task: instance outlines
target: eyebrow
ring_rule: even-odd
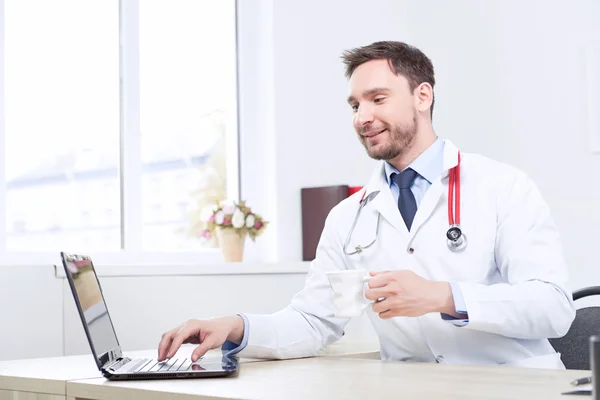
[[[388,94],[390,93],[390,89],[382,87],[378,87],[370,89],[369,89],[363,92],[363,97],[369,97],[378,94]],[[356,100],[355,96],[350,95],[347,100],[348,104]]]

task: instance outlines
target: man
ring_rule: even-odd
[[[563,336],[569,329],[575,314],[572,298],[567,286],[567,272],[557,232],[546,204],[533,183],[521,171],[475,154],[460,154],[451,142],[437,138],[432,126],[435,81],[432,63],[420,50],[401,42],[378,42],[343,53],[343,58],[350,84],[349,104],[352,110],[354,127],[369,156],[382,161],[364,190],[343,201],[330,212],[304,288],[285,309],[271,315],[244,314],[207,320],[191,320],[163,335],[158,351],[160,360],[173,357],[182,343],[199,343],[191,359],[196,360],[208,350],[219,346],[245,357],[284,358],[313,356],[321,349],[341,337],[347,320],[335,317],[332,297],[325,272],[347,269],[369,269],[371,277],[364,297],[375,301],[367,313],[379,337],[382,359],[395,360],[565,368],[546,338]],[[459,252],[449,249],[446,234],[449,225],[448,204],[452,205],[455,214],[468,238],[467,247]],[[448,192],[450,170],[460,167],[460,205],[454,205]],[[368,200],[354,229],[352,224],[364,196]],[[356,245],[369,244],[376,237],[374,244],[359,254],[351,254]],[[350,246],[344,246],[350,231]],[[381,222],[375,235],[376,221]]]

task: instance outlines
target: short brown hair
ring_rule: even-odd
[[[411,92],[423,82],[429,83],[433,88],[435,84],[434,69],[431,60],[420,50],[403,42],[393,41],[379,41],[369,45],[345,51],[342,56],[343,62],[346,67],[345,75],[349,79],[357,67],[366,62],[379,59],[387,59],[393,72],[402,75],[408,80]],[[432,117],[435,99],[434,95],[431,106],[430,111]]]

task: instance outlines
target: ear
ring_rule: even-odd
[[[433,100],[433,89],[431,85],[426,82],[422,82],[419,86],[415,88],[415,105],[416,109],[420,112],[426,112],[429,116],[429,110],[432,104]]]

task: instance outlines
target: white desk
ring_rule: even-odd
[[[282,361],[263,361],[242,359],[239,373],[236,377],[200,379],[111,382],[101,378],[90,355],[47,359],[0,362],[0,400],[111,400],[116,399],[129,400],[248,399],[337,399],[357,398],[398,399],[511,399],[581,399],[581,396],[565,396],[560,393],[573,389],[569,383],[573,379],[588,375],[588,371],[565,371],[495,367],[482,367],[428,364],[383,362],[378,360],[377,345],[364,343],[359,344],[341,341],[328,348],[320,357]],[[156,356],[156,349],[126,354],[132,356]],[[186,356],[194,347],[189,345],[177,356]]]
[[[70,379],[77,379],[102,377],[91,355],[79,356],[61,357],[7,361],[0,362],[0,400],[52,400],[65,399],[66,393],[66,381]]]
[[[70,400],[107,400],[112,399],[135,400],[242,399],[390,399],[475,399],[479,400],[492,399],[539,399],[544,400],[576,398],[580,397],[560,395],[565,391],[571,390],[570,380],[582,376],[582,371],[563,371],[520,369],[500,367],[475,367],[429,364],[387,363],[377,360],[346,357],[324,357],[315,358],[242,364],[237,377],[220,379],[196,379],[172,381],[145,381],[111,382],[100,379],[67,382],[67,392]]]
[[[36,359],[5,361],[0,362],[0,400],[64,400],[67,395],[66,382],[72,380],[77,380],[89,378],[97,378],[104,379],[98,370],[92,355],[87,355]],[[321,356],[362,356],[378,359],[378,343],[352,342],[342,339],[324,351]],[[133,357],[157,357],[157,349],[143,351],[127,352],[126,355]],[[195,347],[191,345],[183,346],[178,356],[189,356]],[[211,355],[220,356],[220,351],[213,350]],[[246,363],[255,362],[259,360],[240,360]]]

